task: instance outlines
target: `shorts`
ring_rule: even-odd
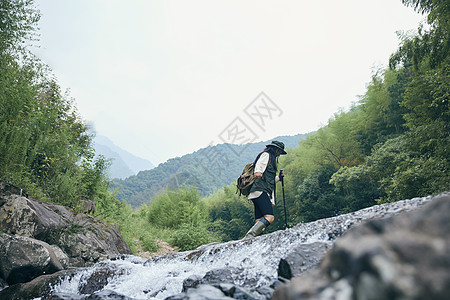
[[[257,220],[261,218],[265,215],[274,215],[273,207],[269,196],[266,192],[263,192],[258,198],[252,199],[254,206],[255,210],[255,220]]]

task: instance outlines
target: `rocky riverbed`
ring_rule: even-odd
[[[24,297],[46,299],[265,299],[299,299],[300,295],[306,299],[333,299],[337,295],[342,299],[383,299],[375,297],[378,290],[382,296],[399,295],[392,299],[424,299],[425,291],[435,295],[445,292],[450,283],[448,254],[450,249],[448,234],[449,229],[450,198],[447,193],[436,197],[418,198],[375,206],[351,213],[309,223],[299,224],[295,227],[254,238],[218,244],[206,245],[192,251],[180,252],[157,256],[147,260],[129,254],[103,260],[89,267],[59,271],[50,275],[40,276],[29,282],[14,285],[0,292],[0,297],[20,298]],[[418,259],[417,255],[425,256],[421,249],[435,258],[426,260]],[[302,276],[301,282],[309,282],[306,286],[298,283],[298,276]],[[429,274],[425,279],[419,274]],[[409,294],[403,298],[406,290]],[[368,291],[368,295],[360,294]],[[421,265],[415,266],[418,261]]]

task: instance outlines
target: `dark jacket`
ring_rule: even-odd
[[[267,192],[270,197],[272,197],[272,193],[275,189],[275,179],[277,171],[277,170],[272,161],[272,156],[269,161],[261,179],[256,179],[252,186],[251,190],[250,188],[250,193],[256,191],[260,191]]]

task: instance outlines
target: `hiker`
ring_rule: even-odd
[[[256,178],[250,190],[248,197],[249,201],[253,202],[255,211],[255,224],[247,233],[244,237],[252,237],[260,235],[264,230],[268,226],[274,221],[274,214],[273,207],[275,204],[275,184],[281,179],[277,175],[277,161],[279,156],[287,154],[284,149],[284,143],[277,141],[272,141],[256,158],[254,174]],[[279,176],[285,176],[282,171]]]

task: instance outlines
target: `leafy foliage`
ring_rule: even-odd
[[[236,193],[236,184],[232,184],[225,187],[205,200],[208,208],[210,221],[211,221],[210,230],[216,234],[222,241],[235,240],[242,238],[254,222],[252,207],[244,197],[239,197]]]
[[[173,245],[177,246],[182,250],[190,250],[203,244],[215,241],[214,235],[208,231],[208,213],[205,204],[200,198],[198,191],[194,188],[185,186],[175,190],[169,190],[165,193],[160,195],[153,199],[151,205],[145,207],[144,215],[148,218],[148,222],[153,225],[160,228],[169,228],[173,230],[170,239]]]
[[[210,243],[216,241],[211,235],[211,234],[206,227],[202,226],[199,227],[188,224],[183,224],[177,229],[173,233],[170,240],[172,244],[178,247],[182,251],[191,250],[196,248],[202,245]]]

